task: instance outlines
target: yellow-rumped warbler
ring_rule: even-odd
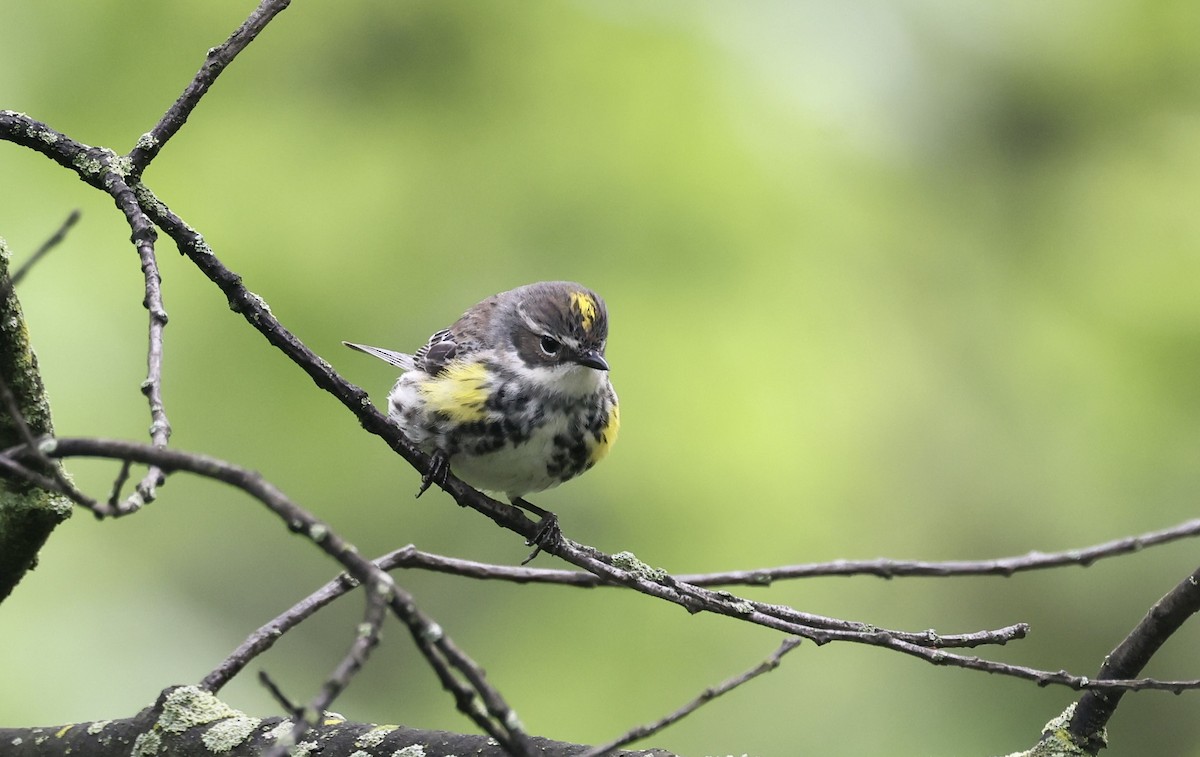
[[[597,294],[575,282],[538,282],[491,296],[466,311],[452,326],[435,333],[413,355],[344,341],[347,346],[379,358],[404,371],[388,395],[389,415],[412,444],[435,458],[421,491],[448,467],[455,475],[478,489],[506,494],[512,502],[543,517],[543,528],[552,526],[554,515],[521,499],[524,495],[553,487],[588,470],[609,452],[619,429],[618,400],[609,379],[605,351],[608,329],[605,303]]]

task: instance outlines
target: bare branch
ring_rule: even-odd
[[[129,478],[129,475],[132,465],[131,461],[125,460],[122,464],[112,486],[110,495],[107,501],[107,505],[114,514],[118,508],[122,489]]]
[[[1200,567],[1153,605],[1141,621],[1119,645],[1107,656],[1097,676],[1103,679],[1136,676],[1165,642],[1189,619],[1200,610]],[[1070,723],[1070,730],[1076,742],[1094,755],[1105,746],[1104,728],[1123,696],[1123,690],[1090,690],[1079,699]],[[1178,693],[1183,687],[1168,689]]]
[[[583,753],[578,757],[602,757],[623,746],[648,737],[681,720],[712,700],[779,666],[782,657],[800,645],[800,639],[791,638],[786,640],[765,660],[753,668],[714,687],[706,689],[697,697],[676,711],[652,723],[636,727],[614,740],[603,745],[595,747]]]
[[[1200,535],[1200,519],[1193,519],[1168,528],[1113,540],[1095,545],[1050,553],[1035,552],[983,561],[918,561],[881,558],[866,560],[843,560],[744,570],[674,575],[676,580],[696,586],[713,587],[737,585],[766,586],[778,581],[822,577],[847,577],[867,575],[885,578],[990,575],[1007,577],[1020,572],[1074,565],[1086,567],[1098,560],[1129,554]],[[517,583],[548,583],[590,588],[608,585],[595,574],[572,570],[536,568],[490,564],[424,552],[411,544],[390,555],[390,567],[411,567],[487,580],[499,580]]]
[[[128,156],[130,163],[130,177],[136,181],[163,147],[182,127],[214,82],[239,53],[247,47],[276,15],[288,7],[290,0],[262,0],[259,5],[233,34],[222,44],[209,50],[203,65],[176,101],[165,113],[153,129],[142,136]]]
[[[251,660],[269,650],[278,639],[322,608],[358,587],[360,583],[347,573],[342,573],[278,616],[254,631],[224,660],[199,683],[200,687],[215,693],[242,671]],[[415,548],[411,545],[376,559],[372,562],[383,572],[399,567],[410,553],[415,552]]]
[[[1152,679],[1116,680],[1091,680],[1062,671],[1051,672],[946,653],[937,634],[907,635],[882,630],[862,624],[850,624],[856,630],[840,625],[829,628],[806,626],[795,621],[795,610],[750,602],[732,595],[683,584],[627,556],[618,560],[565,539],[553,549],[562,552],[568,561],[586,566],[603,579],[679,604],[692,611],[707,611],[739,618],[824,644],[833,641],[850,641],[888,648],[918,657],[937,665],[951,665],[1032,680],[1042,685],[1059,684],[1078,689],[1087,688],[1162,689],[1175,690],[1200,686],[1198,681],[1159,681]],[[190,457],[171,450],[156,450],[131,443],[81,439],[61,439],[50,455],[96,454],[148,462],[157,461],[166,469],[178,467],[225,480],[222,476],[196,469]],[[1019,625],[993,632],[977,633],[970,643],[1001,643],[1024,634],[1024,627]],[[472,684],[482,681],[482,672],[473,667],[470,672],[479,676]],[[450,687],[450,677],[443,674],[443,682]],[[447,671],[434,664],[440,675]],[[626,567],[615,567],[614,562],[622,562]],[[423,650],[433,655],[433,647]],[[415,633],[420,644],[422,634]],[[956,641],[968,640],[967,635]]]
[[[946,665],[1033,681],[1040,686],[1061,685],[1077,690],[1157,690],[1178,693],[1184,690],[1200,689],[1200,679],[1164,680],[1149,678],[1092,678],[1072,674],[1065,670],[1053,671],[1041,670],[1025,666],[1002,663],[949,653],[942,650],[926,648],[900,641],[887,645],[897,651],[913,655],[936,665]]]
[[[269,650],[282,636],[323,607],[358,586],[358,582],[347,574],[343,573],[279,616],[257,629],[198,684],[203,689],[215,693],[242,671],[251,660]]]
[[[31,149],[53,160],[61,166],[70,170],[91,186],[103,190],[102,173],[107,167],[107,159],[116,155],[110,151],[90,147],[72,139],[43,123],[18,112],[0,109],[0,138]]]
[[[1074,565],[1086,567],[1099,560],[1123,555],[1184,539],[1200,536],[1200,519],[1193,519],[1169,528],[1117,539],[1086,547],[1049,553],[1034,551],[1021,555],[981,561],[920,561],[885,559],[861,560],[842,560],[758,569],[677,576],[681,580],[698,585],[767,585],[778,580],[833,576],[872,575],[887,579],[899,577],[928,576],[936,577],[982,575],[1011,576],[1015,573]]]
[[[78,505],[94,512],[100,507],[97,502],[80,491],[71,484],[69,480],[59,480],[53,477],[44,475],[3,455],[0,455],[0,468],[14,477],[20,478],[45,491],[57,493],[66,496]]]
[[[157,235],[149,219],[140,207],[132,190],[123,179],[113,175],[108,182],[109,192],[115,199],[119,208],[124,212],[133,231],[132,239],[138,251],[145,283],[145,292],[143,303],[149,314],[149,327],[147,357],[147,377],[140,387],[148,402],[151,416],[150,437],[154,446],[167,447],[172,430],[162,400],[163,333],[168,320],[163,304],[160,275],[154,245]],[[155,499],[157,487],[163,484],[165,477],[160,469],[151,465],[131,495],[116,508],[116,515],[134,512]]]
[[[41,245],[34,252],[11,276],[10,285],[14,287],[19,285],[32,268],[47,254],[61,243],[70,229],[76,224],[81,215],[80,210],[74,209],[68,216],[58,230]]]
[[[364,619],[358,629],[355,640],[339,664],[328,678],[317,695],[305,709],[302,717],[297,717],[289,734],[281,739],[266,753],[268,757],[284,757],[291,747],[295,746],[307,730],[320,724],[326,710],[349,683],[351,679],[362,667],[372,649],[378,644],[381,626],[386,616],[387,602],[392,593],[392,587],[377,584],[376,590],[368,592]]]
[[[260,681],[284,711],[294,718],[301,718],[303,715],[303,708],[296,705],[286,696],[282,690],[265,671],[260,671],[258,676]]]

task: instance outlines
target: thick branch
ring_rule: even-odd
[[[0,238],[0,394],[4,395],[0,409],[0,445],[7,447],[28,442],[31,437],[53,434],[51,415],[35,356],[32,350],[22,310],[8,276],[9,251]],[[71,503],[54,490],[40,488],[27,480],[7,475],[0,479],[0,602],[9,595],[26,572],[35,563],[38,552],[55,526],[72,513]],[[29,464],[33,473],[43,477],[63,477],[56,464],[35,458]]]
[[[1162,645],[1190,618],[1200,609],[1200,567],[1152,606],[1146,615],[1127,637],[1107,656],[1098,674],[1099,678],[1127,678],[1137,676]],[[1077,743],[1091,754],[1096,754],[1105,744],[1104,728],[1125,693],[1120,690],[1093,690],[1085,693],[1079,700],[1070,724],[1070,731]]]
[[[210,757],[215,753],[230,757],[260,757],[291,731],[295,723],[285,718],[255,718],[232,708],[196,687],[177,687],[163,691],[155,705],[127,719],[31,728],[0,728],[0,742],[7,757],[125,757],[131,754],[169,754],[178,757]],[[412,729],[400,726],[354,723],[329,714],[306,733],[302,754],[318,754],[324,757],[348,757],[353,754],[400,755],[422,755],[426,757],[446,757],[472,755],[479,757],[510,757],[503,747],[487,736]],[[538,738],[531,739],[532,755],[539,757],[568,757],[585,752],[587,746]],[[612,753],[617,757],[674,757],[671,753],[661,750]]]

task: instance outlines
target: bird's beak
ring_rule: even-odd
[[[575,359],[575,363],[598,370],[609,371],[609,366],[604,357],[596,350],[584,350],[577,355]]]

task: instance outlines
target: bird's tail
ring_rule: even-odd
[[[343,341],[344,345],[380,359],[405,371],[415,369],[415,360],[413,355],[377,347]]]

